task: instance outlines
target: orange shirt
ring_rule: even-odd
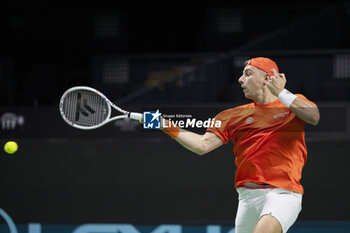
[[[220,128],[210,127],[206,131],[214,133],[221,138],[224,144],[232,140],[234,144],[235,163],[237,167],[235,179],[235,187],[243,187],[245,182],[253,182],[259,184],[267,183],[274,186],[300,193],[304,192],[303,188],[300,182],[302,170],[307,158],[307,151],[305,143],[304,121],[299,118],[288,108],[278,100],[271,103],[263,105],[252,103],[223,111],[216,116],[214,120],[221,120],[222,123]],[[306,99],[303,95],[296,94],[299,98]]]

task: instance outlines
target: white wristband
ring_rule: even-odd
[[[289,90],[284,89],[279,93],[278,98],[283,104],[289,108],[292,103],[297,96],[288,91]]]

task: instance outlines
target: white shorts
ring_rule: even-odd
[[[264,215],[270,214],[278,220],[282,227],[283,233],[286,233],[289,228],[294,224],[302,208],[301,206],[302,202],[302,194],[279,188],[253,189],[241,187],[236,189],[239,195],[239,201],[235,224],[235,233],[251,233],[259,219]]]

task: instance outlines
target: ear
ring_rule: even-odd
[[[263,84],[266,85],[272,80],[270,76],[267,74],[264,76],[264,79]]]

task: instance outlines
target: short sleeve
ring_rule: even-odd
[[[227,144],[229,142],[230,138],[228,127],[231,117],[230,111],[226,110],[222,112],[221,112],[215,116],[215,122],[221,121],[220,122],[220,124],[214,124],[212,127],[208,127],[206,131],[206,132],[210,132],[215,134],[219,137],[220,137],[223,143],[223,144]]]

